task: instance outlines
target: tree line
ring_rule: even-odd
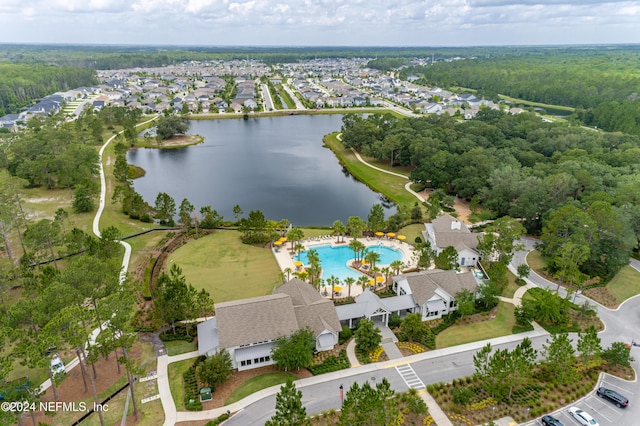
[[[415,83],[431,86],[452,88],[461,87],[477,90],[477,97],[483,96],[489,99],[498,100],[498,94],[536,102],[574,107],[578,109],[574,116],[586,124],[600,127],[606,130],[640,134],[640,105],[637,98],[640,88],[640,78],[637,74],[637,50],[629,48],[610,51],[594,50],[584,51],[574,50],[559,54],[545,53],[536,55],[478,58],[446,62],[438,62],[430,66],[408,67],[400,72],[405,77],[412,74],[422,77]]]
[[[67,66],[40,65],[30,64],[0,63],[0,116],[12,113],[17,113],[33,101],[56,92],[84,86],[91,86],[97,84],[94,70],[90,69]]]
[[[556,258],[572,256],[578,260],[579,270],[591,277],[598,276],[607,281],[627,262],[632,249],[637,250],[640,233],[640,194],[639,189],[640,139],[633,135],[592,131],[562,123],[544,123],[536,115],[529,113],[511,115],[483,107],[475,119],[461,122],[446,115],[398,120],[389,115],[374,115],[364,118],[352,114],[343,118],[342,135],[344,146],[394,165],[412,166],[411,180],[470,200],[472,208],[483,207],[485,218],[508,216],[520,218],[528,233],[542,236],[546,246],[543,252],[551,260],[552,274],[562,268]],[[590,251],[582,255],[563,253],[553,238],[569,237],[577,244],[584,235]],[[572,207],[583,214],[576,217],[564,210]],[[569,222],[579,218],[581,230]]]

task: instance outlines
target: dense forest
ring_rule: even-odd
[[[589,237],[579,240],[590,244],[590,254],[580,270],[592,277],[610,278],[626,263],[640,236],[640,138],[633,135],[600,132],[560,123],[545,123],[532,113],[512,115],[486,108],[480,111],[477,119],[461,122],[446,115],[400,120],[388,115],[374,115],[364,118],[354,115],[345,116],[343,120],[343,143],[366,154],[394,165],[413,166],[412,180],[471,200],[472,204],[489,210],[494,217],[508,216],[521,218],[528,232],[537,235],[555,235],[566,223],[560,223],[557,215],[566,214],[569,207],[588,216],[582,224],[589,230]]]
[[[95,71],[91,69],[66,66],[13,64],[9,63],[0,63],[0,116],[11,113],[16,113],[36,99],[61,91],[84,86],[91,86],[96,84]]]
[[[405,77],[413,74],[422,78],[415,83],[440,87],[462,87],[477,90],[479,95],[491,99],[497,99],[500,94],[531,101],[577,108],[577,117],[586,124],[597,126],[609,131],[621,131],[640,135],[640,54],[637,48],[624,50],[570,51],[552,54],[479,58],[436,63],[429,66],[403,68],[402,73]]]

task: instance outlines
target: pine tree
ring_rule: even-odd
[[[281,386],[280,391],[276,396],[275,414],[264,424],[267,426],[288,426],[309,425],[306,410],[302,403],[302,392],[297,390],[291,379],[287,379],[286,385]]]

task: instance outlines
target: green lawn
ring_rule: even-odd
[[[620,271],[607,285],[607,287],[612,294],[621,302],[625,301],[627,299],[640,293],[640,273],[631,267],[629,266],[624,266]]]
[[[414,245],[416,237],[420,237],[423,241],[423,239],[421,231],[425,230],[424,224],[412,224],[401,228],[398,232],[398,234],[404,235],[408,238],[404,241]]]
[[[297,377],[290,373],[278,372],[273,373],[269,373],[254,377],[244,382],[232,392],[226,400],[224,405],[229,405],[242,399],[247,396],[266,388],[276,385],[285,383],[288,378],[295,380]]]
[[[531,267],[531,269],[536,271],[540,274],[546,267],[546,261],[542,257],[539,251],[535,250],[531,250],[527,255],[526,260],[527,264]]]
[[[209,292],[214,302],[220,302],[271,294],[275,286],[280,284],[278,275],[280,271],[270,249],[242,244],[239,231],[228,231],[218,231],[205,237],[192,241],[178,249],[170,256],[168,266],[174,263],[181,267],[188,283],[192,284],[198,290],[204,288]],[[325,235],[331,231],[324,231]]]
[[[513,298],[514,295],[517,290],[520,286],[515,281],[517,277],[512,273],[508,270],[507,269],[507,274],[508,282],[507,286],[503,289],[501,296],[509,298]]]
[[[189,342],[178,340],[174,341],[170,341],[164,342],[169,356],[173,356],[198,350],[197,349],[197,342]]]
[[[495,318],[490,320],[478,323],[463,325],[455,325],[448,328],[436,336],[436,345],[437,349],[493,338],[512,334],[512,329],[515,324],[514,309],[514,305],[503,302],[499,302],[497,314]]]
[[[345,166],[351,174],[374,190],[383,194],[397,204],[412,207],[417,199],[411,194],[405,190],[404,186],[408,181],[408,179],[388,174],[374,169],[360,162],[350,150],[346,150],[334,133],[324,137],[324,142],[334,153]]]
[[[184,393],[183,374],[194,364],[194,359],[186,359],[188,360],[179,361],[168,365],[168,374],[171,393],[175,404],[178,411],[185,411],[184,402]]]

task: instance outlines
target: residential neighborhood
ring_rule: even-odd
[[[96,71],[99,85],[79,88],[46,96],[17,114],[10,114],[0,117],[0,125],[10,129],[23,124],[31,117],[38,114],[51,115],[63,110],[69,115],[77,115],[90,106],[97,110],[106,105],[127,107],[141,110],[143,114],[169,113],[186,114],[240,113],[266,111],[266,104],[259,86],[261,77],[267,78],[273,83],[292,93],[309,108],[324,109],[370,107],[382,107],[389,102],[406,109],[406,114],[442,114],[457,115],[465,119],[472,119],[482,106],[497,109],[502,107],[490,100],[480,99],[469,93],[458,94],[435,87],[420,86],[411,82],[412,77],[406,81],[366,66],[372,58],[328,58],[269,66],[257,60],[207,61],[191,61],[164,67]],[[233,86],[234,97],[225,97],[224,91]],[[512,114],[523,112],[522,108],[510,108]],[[414,63],[422,63],[417,57]]]

